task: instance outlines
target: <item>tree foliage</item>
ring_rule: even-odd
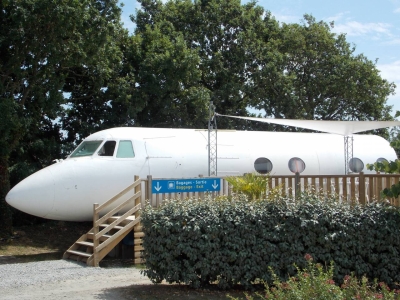
[[[305,15],[302,24],[281,24],[254,2],[243,5],[237,0],[218,1],[214,0],[195,1],[183,0],[169,1],[165,3],[155,0],[140,0],[142,7],[133,18],[137,26],[135,34],[141,36],[150,28],[155,29],[165,26],[169,29],[160,32],[165,35],[181,34],[188,48],[197,51],[200,60],[198,66],[201,73],[200,83],[216,106],[218,111],[224,114],[247,115],[249,105],[265,111],[267,117],[306,119],[337,120],[390,120],[390,107],[386,105],[387,97],[394,93],[395,85],[381,78],[375,63],[369,60],[363,55],[354,55],[355,47],[350,46],[344,34],[337,35],[331,31],[334,23],[317,22],[311,15]],[[220,126],[242,128],[249,124],[241,124],[220,118]],[[270,129],[276,126],[265,125]]]
[[[153,26],[146,25],[142,33],[131,37],[132,46],[130,50],[128,60],[133,69],[136,80],[136,88],[132,95],[132,100],[139,109],[135,121],[136,125],[151,127],[183,127],[202,128],[206,120],[209,98],[207,90],[199,84],[201,72],[198,68],[199,58],[197,53],[187,47],[182,34],[173,30],[169,22],[165,21]]]
[[[170,1],[164,4],[160,1],[140,0],[142,8],[133,19],[137,26],[135,35],[143,36],[149,28],[153,30],[168,27],[160,33],[170,37],[178,34],[186,45],[186,48],[198,58],[198,62],[193,65],[198,74],[195,80],[200,89],[205,101],[212,100],[216,106],[218,112],[235,115],[248,115],[247,109],[250,100],[257,97],[264,87],[255,87],[253,78],[260,70],[262,56],[268,54],[268,47],[266,43],[270,34],[274,34],[278,24],[271,16],[253,2],[241,6],[240,0],[215,1],[194,1],[186,0]],[[218,119],[220,128],[232,127],[241,128],[245,125],[225,119]],[[183,117],[187,112],[193,117],[201,113],[206,116],[203,112],[203,107],[198,110],[194,109],[180,113]],[[175,74],[174,78],[169,78],[170,82],[181,80]]]
[[[48,151],[50,147],[48,141],[60,142],[60,127],[54,123],[59,117],[65,103],[64,94],[70,78],[75,77],[74,86],[85,88],[80,79],[90,77],[92,84],[100,83],[91,89],[100,90],[103,82],[112,75],[112,63],[119,63],[121,56],[108,59],[110,53],[115,53],[112,47],[115,33],[121,30],[119,18],[120,10],[116,0],[105,0],[101,1],[89,0],[78,1],[70,0],[63,1],[47,0],[18,0],[14,1],[2,0],[0,4],[0,120],[0,158],[1,162],[0,187],[0,208],[2,212],[6,211],[4,198],[9,188],[8,177],[8,168],[13,150],[18,157],[18,163],[24,163],[23,159],[30,150],[42,148]],[[2,215],[0,222],[4,223],[4,234],[10,234],[9,218]]]
[[[277,37],[274,41],[281,55],[275,62],[276,76],[272,82],[268,80],[268,74],[256,79],[266,87],[266,97],[262,99],[256,99],[252,102],[256,108],[265,110],[267,115],[279,118],[333,120],[385,120],[391,118],[389,114],[390,107],[386,105],[387,97],[394,93],[395,85],[381,78],[375,64],[362,55],[354,55],[355,47],[351,47],[347,41],[344,34],[337,35],[331,32],[334,23],[317,22],[311,15],[305,15],[302,24],[282,24]]]

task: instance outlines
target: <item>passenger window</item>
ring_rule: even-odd
[[[288,163],[289,170],[293,173],[301,173],[305,170],[306,166],[303,160],[302,159],[297,157],[294,157],[290,159]]]
[[[131,158],[135,157],[133,148],[132,143],[130,140],[122,140],[119,142],[119,146],[118,148],[116,157],[119,158]]]
[[[116,142],[114,141],[106,141],[103,146],[98,153],[99,156],[113,156],[116,144]]]
[[[353,172],[357,173],[361,172],[364,168],[364,164],[361,159],[354,157],[349,160],[349,169]]]
[[[257,172],[261,174],[265,174],[270,173],[273,167],[272,162],[268,159],[264,157],[260,157],[256,159],[254,163],[254,167]]]

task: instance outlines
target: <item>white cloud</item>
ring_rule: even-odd
[[[393,96],[389,97],[387,105],[393,105],[393,113],[395,113],[397,109],[398,110],[400,111],[400,60],[387,64],[378,64],[377,67],[381,72],[381,77],[389,81],[390,82],[394,82],[396,85],[396,94]]]
[[[398,88],[397,90],[397,94],[396,94],[393,96],[388,97],[388,100],[386,104],[392,106],[391,116],[392,115],[394,117],[396,113],[396,111],[400,111],[400,93]]]
[[[348,21],[350,22],[335,24],[334,32],[339,33],[345,33],[349,36],[355,36],[376,35],[380,36],[383,35],[388,36],[392,36],[390,31],[391,25],[387,23],[362,23],[355,21]]]
[[[378,64],[377,67],[381,72],[382,77],[388,80],[389,81],[394,81],[400,88],[400,60],[387,64]]]
[[[396,37],[398,38],[395,38],[387,42],[386,44],[391,45],[396,45],[400,44],[400,37]]]
[[[344,11],[346,12],[341,12],[331,17],[326,18],[326,22],[329,22],[334,21],[335,23],[339,21],[345,17],[345,15],[348,15],[349,13],[349,11]]]
[[[400,13],[400,7],[396,9],[395,8],[394,13]]]
[[[280,22],[287,23],[299,23],[303,18],[297,15],[283,14],[282,14],[271,12],[272,16],[275,17],[276,20]]]

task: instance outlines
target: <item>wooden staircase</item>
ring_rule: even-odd
[[[129,233],[136,227],[140,227],[140,220],[139,211],[141,207],[141,181],[138,176],[135,176],[135,182],[118,194],[103,204],[94,204],[93,228],[87,233],[81,236],[63,255],[63,259],[68,259],[85,262],[90,266],[99,266],[99,262]],[[134,195],[108,212],[99,219],[99,213],[133,189],[134,189]],[[135,205],[121,216],[116,216],[124,207],[126,211],[126,205],[133,202]]]

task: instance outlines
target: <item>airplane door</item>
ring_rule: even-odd
[[[182,177],[182,158],[180,154],[181,150],[177,142],[175,137],[164,137],[160,138],[156,138],[146,139],[145,144],[145,148],[147,156],[147,162],[149,170],[149,175],[155,176],[158,178],[163,178]]]

